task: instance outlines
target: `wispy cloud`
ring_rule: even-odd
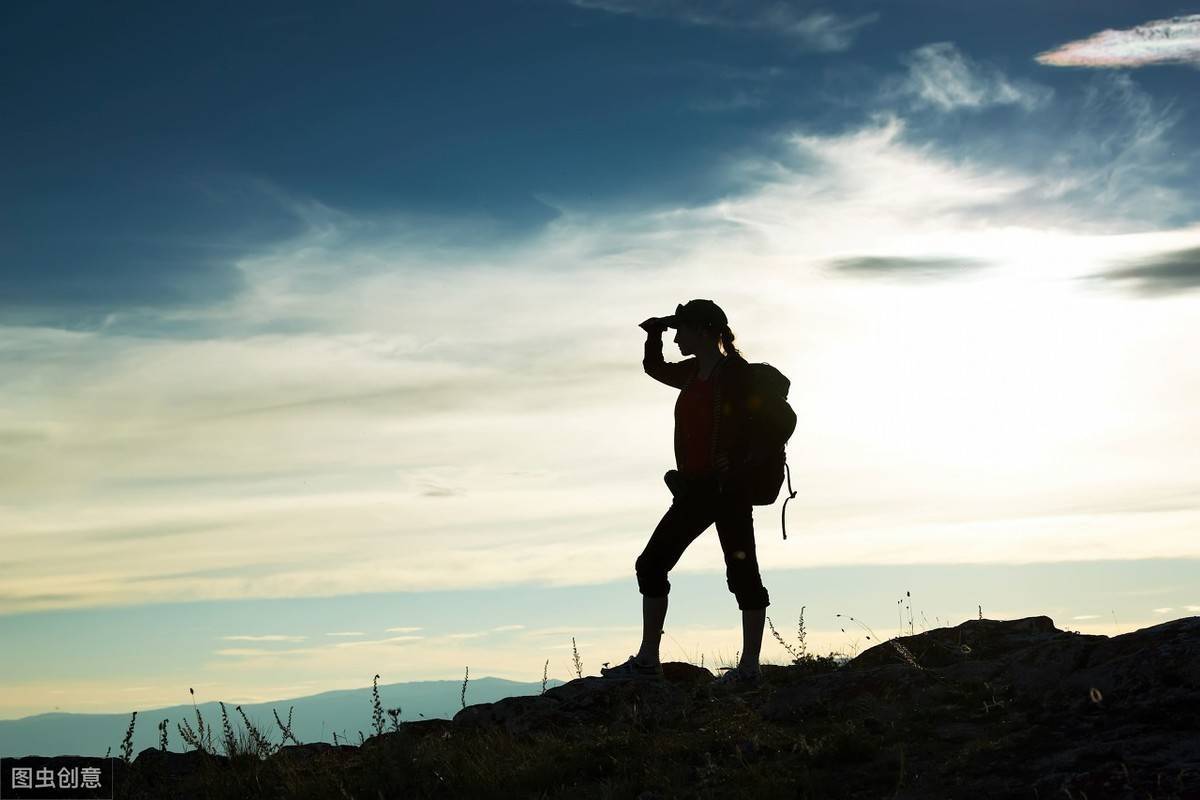
[[[1200,246],[1191,248],[1143,256],[1133,260],[1129,265],[1084,277],[1088,279],[1102,281],[1130,287],[1132,291],[1145,296],[1171,295],[1186,291],[1200,290]]]
[[[329,636],[334,636],[338,637],[349,636],[361,636],[366,634],[362,632],[352,631],[347,631],[345,632],[328,632],[324,635]]]
[[[289,649],[271,650],[260,648],[228,648],[214,651],[214,655],[229,657],[244,657],[248,658],[259,657],[274,657],[278,656],[302,654],[310,652],[307,648]]]
[[[401,644],[423,640],[427,637],[416,635],[390,637],[383,639],[358,641],[350,642],[341,642],[331,645],[336,648],[383,646]]]
[[[648,18],[667,18],[693,25],[751,30],[787,37],[806,49],[830,52],[847,50],[861,28],[878,20],[879,14],[871,13],[849,18],[831,12],[814,9],[804,4],[779,0],[747,0],[735,3],[706,0],[570,0],[577,7]]]
[[[864,256],[833,258],[828,264],[834,269],[847,274],[880,277],[897,277],[907,279],[943,278],[975,271],[987,265],[986,260],[967,257],[947,257],[925,256],[904,257],[900,256]]]
[[[483,637],[495,633],[515,631],[524,629],[526,626],[519,624],[497,626],[484,631],[464,632],[445,634],[446,638],[453,639],[471,639]]]
[[[437,482],[426,479],[419,482],[422,487],[420,491],[422,496],[431,497],[452,497],[460,495],[464,493],[465,489],[440,485]]]
[[[689,102],[688,106],[694,110],[704,112],[726,112],[762,108],[765,104],[765,94],[761,89],[750,88],[748,89],[736,89],[732,93],[722,96],[710,96],[698,98]]]
[[[301,641],[307,638],[306,636],[290,635],[229,635],[221,638],[227,640],[250,641]]]
[[[1061,206],[1073,205],[1086,210],[1079,220],[1080,227],[1089,227],[1087,216],[1095,217],[1100,229],[1121,225],[1126,230],[1193,220],[1198,210],[1196,194],[1183,186],[1196,163],[1190,147],[1181,147],[1172,134],[1184,115],[1173,101],[1156,99],[1127,74],[1097,74],[1086,85],[1078,110],[1065,117],[1062,130],[1050,132],[1055,139],[1040,167],[1045,177],[1040,194]]]
[[[1053,95],[1053,89],[1031,82],[1011,79],[997,68],[986,66],[970,58],[951,42],[937,42],[923,46],[904,55],[901,60],[907,68],[907,74],[901,79],[892,81],[886,89],[891,92],[909,96],[919,103],[944,111],[963,109],[975,110],[1000,105],[1017,105],[1029,111],[1047,103]]]
[[[1163,594],[1168,594],[1181,588],[1177,586],[1164,586],[1147,589],[1125,590],[1116,590],[1115,594],[1132,597],[1139,596],[1147,596]]]
[[[123,331],[119,317],[103,332],[5,327],[0,353],[10,445],[0,450],[0,539],[23,560],[6,566],[0,611],[227,597],[319,596],[357,592],[599,582],[623,576],[663,503],[662,467],[670,458],[670,398],[641,372],[641,319],[680,302],[680,292],[721,298],[748,356],[769,361],[809,388],[796,399],[809,474],[810,524],[837,536],[814,536],[807,551],[773,553],[775,564],[1022,559],[1035,548],[1049,560],[1195,553],[1188,508],[1135,522],[1155,535],[1130,536],[1128,515],[1099,513],[1117,481],[1131,506],[1190,473],[1187,443],[1160,434],[1194,405],[1155,395],[1163,365],[1143,357],[1160,349],[1136,304],[1084,303],[1065,279],[1120,259],[1185,249],[1184,233],[1088,234],[1075,228],[1090,209],[1070,198],[1029,211],[1028,195],[1072,173],[985,165],[906,138],[904,121],[892,115],[839,134],[796,132],[778,142],[786,157],[738,157],[727,164],[746,189],[708,204],[656,211],[569,209],[537,235],[501,248],[446,248],[422,239],[411,220],[316,215],[310,234],[239,264],[250,290],[228,302],[188,312],[198,336],[155,338]],[[865,258],[854,266],[910,270],[986,257],[992,269],[942,272],[953,279],[918,286],[851,280],[829,262]],[[147,546],[147,538],[96,538],[123,530],[150,533],[161,526],[172,547]],[[719,552],[696,552],[691,568],[722,570]],[[401,635],[339,647],[400,646],[421,637]],[[461,495],[435,497],[422,493],[435,486],[462,489]],[[1132,459],[1120,443],[1143,442],[1144,458]],[[1170,365],[1186,383],[1190,361]]]
[[[1100,618],[1100,615],[1089,614],[1087,615],[1077,615],[1070,618],[1073,620],[1085,620],[1096,619]]]
[[[1132,68],[1161,64],[1200,63],[1200,14],[1151,21],[1128,29],[1102,31],[1085,39],[1070,42],[1035,56],[1039,63],[1054,66],[1105,68]]]

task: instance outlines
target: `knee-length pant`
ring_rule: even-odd
[[[764,609],[769,606],[769,597],[760,577],[755,548],[751,502],[744,494],[731,491],[717,492],[715,479],[690,480],[686,491],[676,497],[658,524],[645,548],[634,564],[640,593],[648,597],[666,597],[670,591],[668,572],[675,566],[688,546],[714,522],[725,559],[728,589],[736,596],[739,610]]]

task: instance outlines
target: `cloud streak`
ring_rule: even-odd
[[[1135,259],[1128,265],[1121,268],[1102,272],[1086,277],[1096,280],[1113,283],[1130,288],[1139,295],[1150,296],[1172,295],[1182,292],[1200,290],[1200,246],[1191,248],[1150,255]]]
[[[1165,64],[1200,64],[1200,14],[1151,21],[1128,29],[1115,30],[1108,29],[1081,40],[1073,41],[1037,55],[1036,60],[1043,65],[1067,67],[1110,68],[1133,68]]]
[[[941,278],[976,271],[988,263],[981,259],[959,257],[945,258],[931,256],[921,257],[875,256],[857,256],[834,259],[829,262],[831,267],[844,273],[854,275],[909,278]]]
[[[805,8],[795,3],[778,0],[750,0],[738,3],[719,2],[712,0],[693,2],[686,0],[570,0],[573,6],[618,14],[628,14],[643,18],[665,18],[696,26],[738,29],[773,34],[789,39],[805,49],[821,52],[835,52],[849,49],[860,28],[879,20],[879,14],[872,13],[849,18],[829,12]]]

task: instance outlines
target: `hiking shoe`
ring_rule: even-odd
[[[761,669],[756,669],[752,672],[745,672],[739,667],[721,667],[726,672],[713,682],[714,686],[738,688],[755,688],[760,686],[762,682],[762,676]]]
[[[604,662],[606,666],[600,669],[601,676],[608,678],[635,678],[664,679],[664,673],[661,663],[650,665],[644,664],[638,661],[636,655],[631,655],[626,662],[614,667],[607,667],[608,662]]]

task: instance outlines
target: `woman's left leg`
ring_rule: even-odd
[[[757,671],[765,620],[765,611],[769,604],[769,595],[762,582],[757,560],[753,527],[752,506],[747,498],[733,494],[719,499],[715,522],[727,569],[727,585],[736,598],[742,612],[743,632],[743,647],[738,666],[744,672]]]

